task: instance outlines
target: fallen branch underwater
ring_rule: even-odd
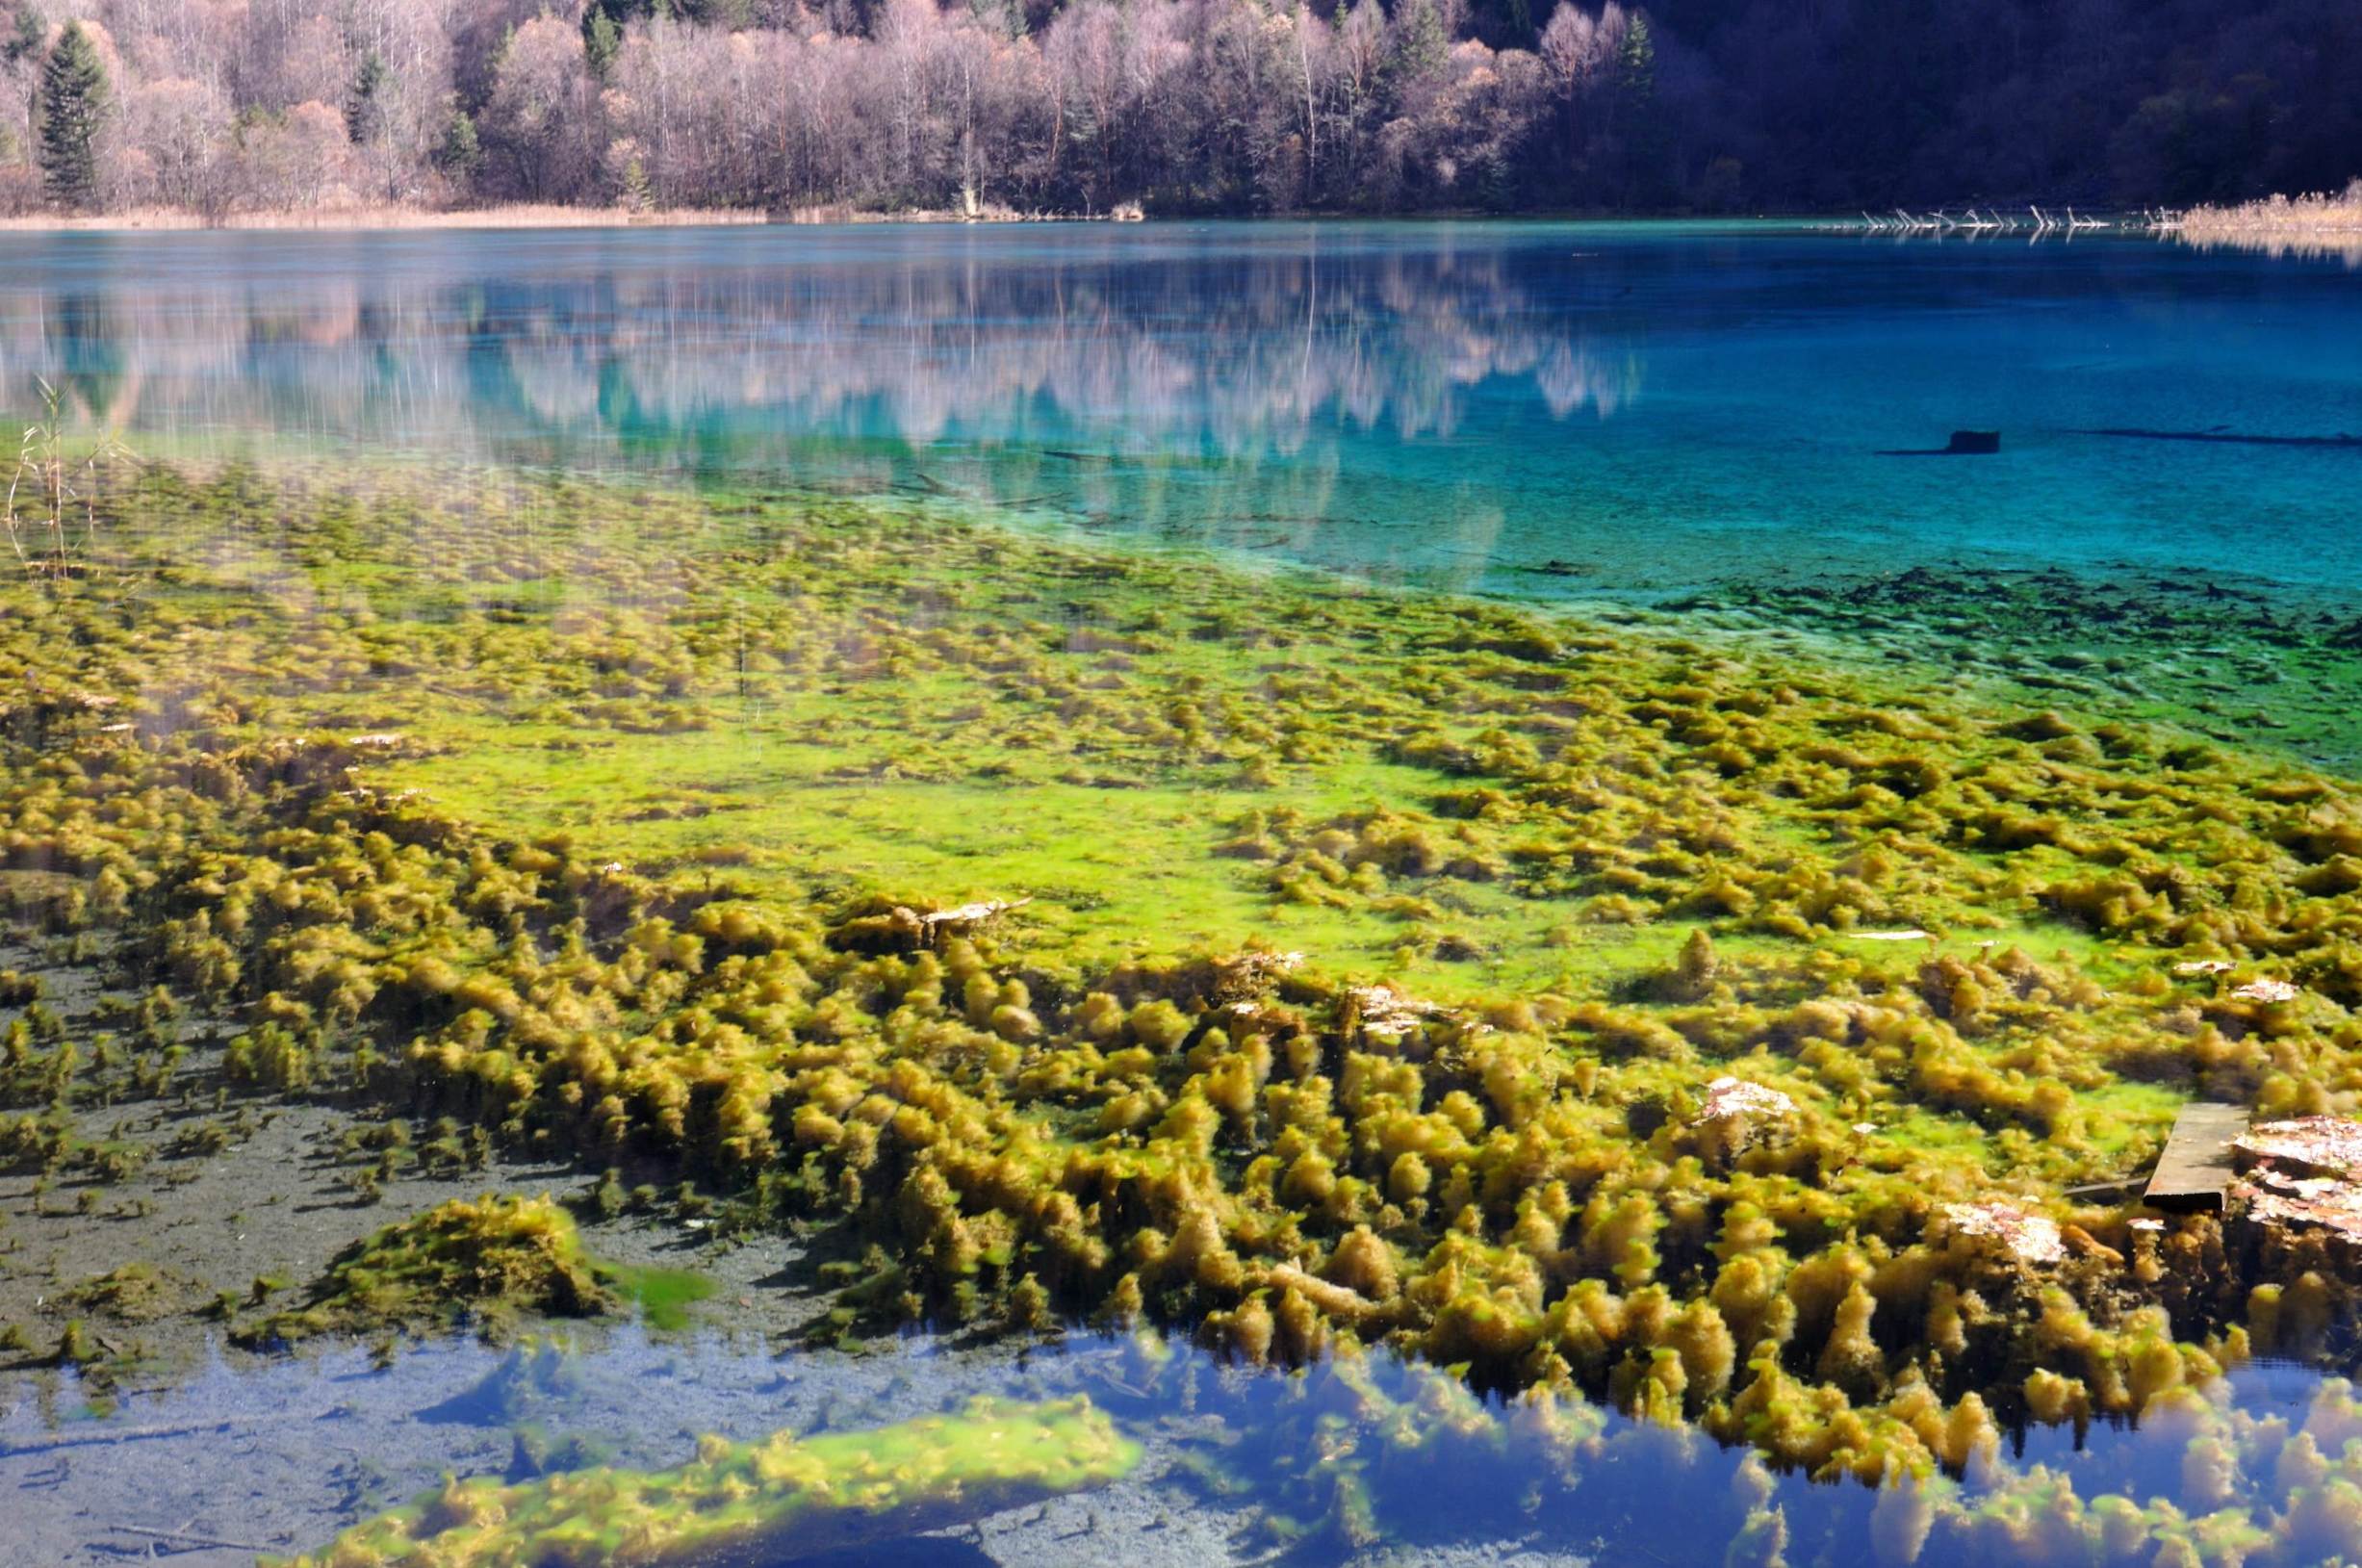
[[[215,1549],[252,1552],[260,1555],[276,1549],[262,1544],[209,1535],[173,1530],[165,1530],[119,1523],[111,1523],[105,1528],[111,1531],[168,1542],[193,1549]]]
[[[2131,439],[2290,447],[2349,449],[2362,448],[2362,437],[2340,431],[2333,435],[2271,435],[2235,432],[2218,428],[2204,431],[2179,431],[2139,427],[2074,428],[2067,433]]]

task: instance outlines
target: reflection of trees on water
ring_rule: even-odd
[[[1292,532],[1330,515],[1342,444],[1357,438],[1413,442],[1452,435],[1480,392],[1525,398],[1553,419],[1611,416],[1638,393],[1641,364],[1629,320],[1571,312],[1552,278],[1522,279],[1501,255],[1284,253],[1076,260],[968,252],[895,257],[820,257],[789,267],[579,267],[533,276],[372,271],[367,255],[326,250],[317,272],[248,281],[235,268],[179,282],[136,251],[42,294],[39,280],[0,296],[0,399],[27,405],[35,374],[59,378],[85,415],[183,450],[242,449],[259,438],[312,440],[500,461],[636,468],[780,467],[817,483],[944,494],[1134,526]]]

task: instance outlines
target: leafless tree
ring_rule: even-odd
[[[545,13],[516,29],[501,55],[482,116],[481,137],[506,193],[526,199],[563,201],[588,197],[605,141],[603,109],[584,58],[581,31],[572,23]]]

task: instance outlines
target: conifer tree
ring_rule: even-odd
[[[1616,87],[1622,112],[1629,116],[1644,116],[1654,106],[1656,57],[1653,38],[1646,13],[1633,11],[1618,53]]]
[[[37,99],[39,120],[38,143],[45,189],[52,200],[68,208],[85,209],[95,205],[98,196],[97,136],[109,109],[110,93],[105,68],[96,48],[77,20],[66,25],[43,66]]]
[[[625,206],[632,212],[647,212],[654,207],[654,187],[643,160],[635,154],[628,163],[622,175],[622,193]]]
[[[1656,54],[1652,32],[1646,13],[1635,9],[1617,55],[1615,69],[1615,116],[1620,128],[1624,169],[1623,202],[1653,204],[1666,195],[1666,162],[1663,128],[1656,97]]]
[[[584,13],[583,30],[586,63],[595,78],[603,83],[608,80],[621,47],[621,35],[616,23],[603,4],[595,4]]]
[[[366,145],[376,138],[384,128],[387,116],[388,99],[394,86],[393,74],[379,54],[372,49],[364,59],[348,95],[346,110],[348,137],[355,145]]]
[[[1386,69],[1398,93],[1409,83],[1442,66],[1449,54],[1450,40],[1433,0],[1401,0],[1393,21],[1397,39]]]
[[[435,153],[435,162],[447,176],[463,186],[472,182],[485,160],[475,119],[464,111],[454,108]]]

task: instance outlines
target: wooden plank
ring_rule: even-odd
[[[2144,1195],[2150,1204],[2170,1209],[2220,1209],[2225,1190],[2235,1176],[2230,1144],[2248,1128],[2249,1113],[2245,1106],[2195,1100],[2182,1107]]]

